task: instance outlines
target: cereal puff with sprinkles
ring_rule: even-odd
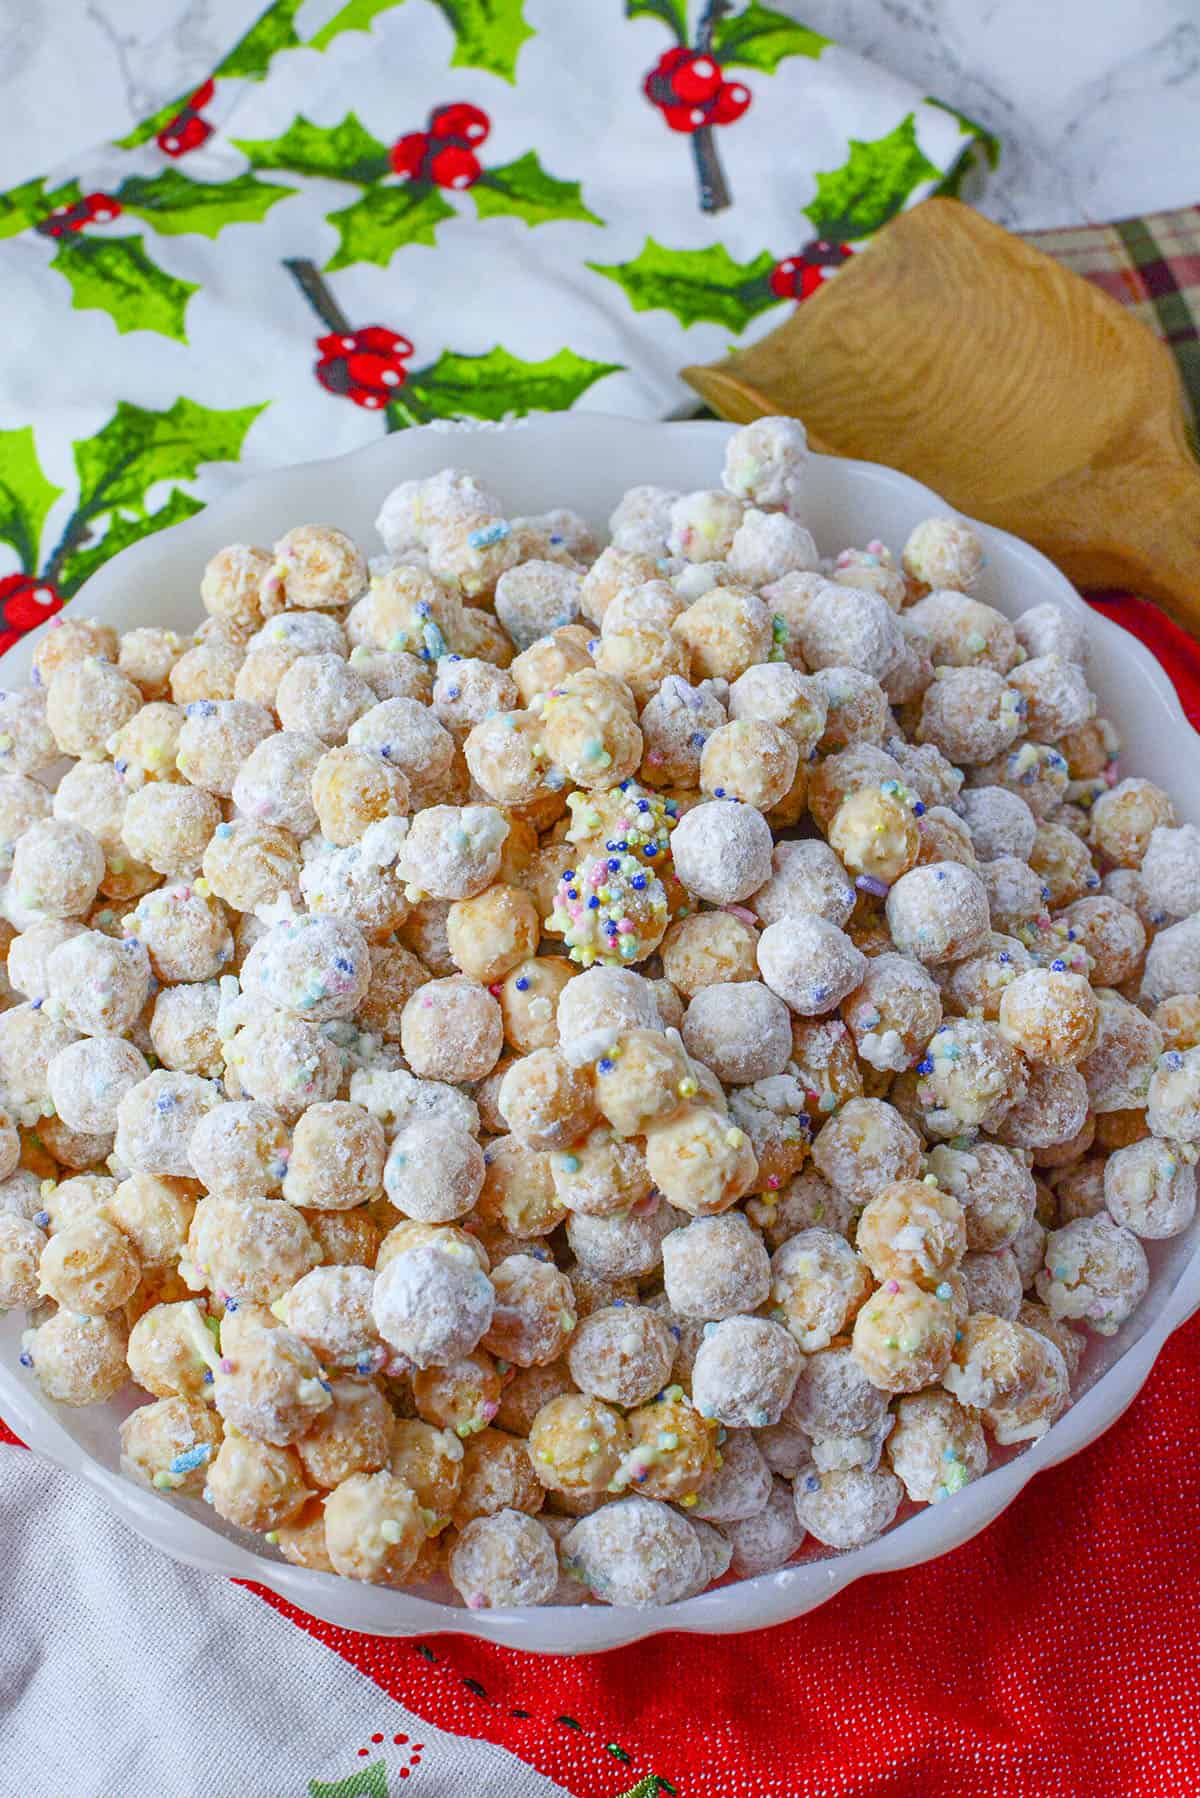
[[[565,870],[558,883],[548,924],[562,936],[570,959],[586,969],[598,963],[625,967],[647,958],[659,946],[669,922],[668,898],[662,882],[647,863],[630,851],[582,857],[577,868]]]

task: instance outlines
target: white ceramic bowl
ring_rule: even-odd
[[[170,1503],[126,1481],[117,1470],[116,1424],[132,1406],[129,1396],[81,1412],[54,1407],[17,1363],[20,1314],[0,1319],[0,1413],[33,1449],[88,1479],[133,1530],[179,1560],[220,1574],[257,1580],[309,1612],[341,1626],[386,1635],[462,1633],[537,1652],[576,1653],[612,1648],[660,1631],[737,1632],[797,1618],[861,1576],[913,1565],[955,1548],[993,1520],[1036,1472],[1075,1453],[1106,1429],[1136,1396],[1167,1336],[1200,1305],[1199,1223],[1180,1237],[1147,1247],[1153,1276],[1147,1299],[1115,1338],[1091,1340],[1076,1403],[1045,1437],[938,1506],[914,1511],[877,1542],[847,1554],[814,1553],[782,1570],[651,1611],[596,1606],[477,1612],[292,1567],[198,1502]],[[392,484],[451,464],[471,470],[520,513],[570,504],[601,529],[621,492],[641,481],[682,489],[717,486],[728,426],[711,422],[660,424],[578,413],[540,417],[506,429],[428,428],[399,433],[339,459],[296,466],[248,481],[195,518],[124,552],[97,573],[76,605],[121,628],[152,622],[188,630],[199,620],[199,577],[209,555],[229,541],[270,542],[296,523],[335,523],[369,546],[379,502]],[[988,556],[978,594],[1009,615],[1046,600],[1088,617],[1092,675],[1102,708],[1121,728],[1124,768],[1157,780],[1172,793],[1181,817],[1200,823],[1200,748],[1164,672],[1139,642],[1086,608],[1065,578],[1042,555],[1002,531],[979,526]],[[933,493],[897,472],[863,462],[814,457],[807,474],[804,516],[824,554],[875,536],[898,546],[919,519],[948,509]],[[6,683],[28,680],[33,640],[27,638],[4,659]]]

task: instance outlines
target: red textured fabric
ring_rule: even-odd
[[[417,1646],[331,1629],[262,1594],[411,1708],[444,1728],[497,1741],[581,1798],[614,1798],[650,1772],[670,1781],[680,1798],[1106,1798],[1194,1798],[1200,1777],[1200,1319],[1171,1339],[1138,1399],[1111,1430],[1074,1459],[1039,1476],[986,1532],[948,1556],[913,1570],[863,1580],[797,1623],[746,1636],[705,1639],[675,1634],[602,1656],[553,1661],[441,1636]],[[606,1743],[631,1756],[629,1764],[615,1760]]]
[[[758,1634],[707,1640],[675,1634],[604,1656],[552,1661],[448,1637],[398,1642],[334,1629],[257,1587],[251,1588],[422,1716],[448,1729],[498,1742],[582,1798],[614,1798],[652,1774],[680,1798],[1105,1798],[1194,1798],[1200,1784],[1200,1318],[1170,1340],[1137,1401],[1099,1441],[1067,1463],[1038,1477],[986,1532],[950,1555],[919,1568],[859,1582],[808,1618]],[[1096,604],[1146,642],[1170,670],[1188,715],[1200,728],[1200,648],[1146,602],[1109,596]]]

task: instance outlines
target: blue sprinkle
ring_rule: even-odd
[[[455,701],[459,699],[461,695],[461,691],[458,687],[454,687],[447,690],[446,696],[448,700]]]
[[[943,881],[946,877],[944,870],[938,869],[935,872],[935,880],[939,882]]]
[[[607,862],[607,866],[610,871],[615,872],[619,871],[620,867],[620,863],[618,859],[614,858],[610,858]]]
[[[576,900],[579,896],[577,888],[568,888],[567,897],[572,900]]]
[[[927,1075],[933,1072],[933,1062],[931,1058],[926,1057],[917,1064],[916,1072],[921,1075]]]
[[[515,984],[518,991],[524,991],[528,989],[530,983],[527,976],[522,975],[517,980]]]
[[[213,1383],[214,1379],[213,1373],[211,1369],[206,1369],[203,1376],[203,1383]]]
[[[570,869],[563,871],[561,878],[567,881],[573,880],[575,876],[575,871]]]
[[[165,1113],[174,1108],[177,1102],[176,1095],[170,1092],[166,1092],[159,1095],[155,1102],[155,1109],[160,1113]]]
[[[1065,961],[1060,958],[1057,958],[1050,963],[1051,971],[1060,972],[1065,971],[1066,966]]]
[[[423,600],[416,603],[415,610],[417,617],[424,619],[430,617],[431,609],[429,602]]]
[[[820,1478],[815,1474],[810,1474],[806,1477],[805,1484],[806,1490],[811,1492],[819,1490],[820,1486]]]
[[[927,808],[923,802],[917,801],[913,806],[912,810],[916,817],[920,817],[924,815]]]
[[[469,534],[467,540],[470,547],[476,549],[489,547],[507,538],[510,533],[510,527],[504,520],[499,520],[490,525],[476,530]]]
[[[453,653],[447,658],[451,663],[456,663],[462,660],[461,654]]]
[[[225,1303],[225,1308],[227,1312],[232,1313],[237,1311],[239,1307],[239,1303],[236,1299],[227,1297]]]
[[[39,1227],[44,1229],[50,1224],[50,1214],[45,1210],[39,1210],[34,1216],[32,1221]]]
[[[176,1456],[169,1464],[169,1471],[173,1474],[187,1473],[207,1463],[213,1451],[210,1444],[201,1444]]]
[[[645,889],[646,885],[646,879],[644,874],[640,873],[632,877],[630,884],[633,889],[640,891]]]
[[[31,1001],[31,1008],[35,1010],[40,1010],[44,1002],[43,997],[38,997]]]
[[[703,732],[696,732],[691,735],[690,742],[691,746],[697,748],[703,748],[707,740],[707,734]]]
[[[128,760],[122,758],[115,761],[114,766],[117,772],[122,775],[128,770],[129,765]]]
[[[597,1064],[598,1072],[604,1074],[610,1073],[615,1065],[611,1058],[607,1057],[602,1057]]]
[[[652,859],[657,855],[658,851],[657,845],[649,844],[644,847],[644,853],[646,857]]]
[[[637,809],[641,812],[647,812],[650,808],[649,801],[642,799],[637,802]]]
[[[335,968],[342,972],[354,974],[355,970],[355,964],[349,959],[345,957],[338,957],[335,961]]]
[[[593,895],[588,899],[587,904],[589,909],[599,909],[600,902],[597,896]]]
[[[718,787],[714,789],[714,796],[719,799],[725,797],[725,789],[722,787]]]
[[[1003,964],[1007,964],[1011,962],[1011,954],[1006,951],[1001,951],[998,956],[998,961]]]
[[[33,1368],[33,1363],[32,1356],[23,1350],[18,1357],[19,1363],[26,1368]]]
[[[1041,889],[1041,896],[1044,901],[1048,902],[1051,897],[1051,890],[1049,886],[1043,885]]]

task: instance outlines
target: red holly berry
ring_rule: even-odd
[[[814,238],[795,255],[785,258],[775,265],[769,278],[770,290],[780,298],[805,299],[812,293],[854,253],[850,245]]]
[[[473,185],[482,172],[481,166],[473,153],[463,145],[449,144],[429,157],[425,171],[428,178],[442,188],[454,190],[464,190]]]
[[[200,146],[212,135],[214,127],[189,107],[185,107],[157,136],[156,143],[164,153],[174,158],[189,153]]]
[[[331,334],[316,340],[322,354],[315,371],[318,380],[329,392],[349,398],[362,408],[380,410],[406,379],[405,359],[413,353],[413,345],[407,338],[382,326],[369,326],[355,332]]]
[[[720,66],[709,55],[689,54],[672,68],[670,77],[673,90],[678,100],[685,103],[704,104],[714,98],[723,84]]]
[[[27,574],[13,574],[0,580],[0,619],[8,629],[20,633],[33,629],[62,608],[63,600],[52,583]]]
[[[87,209],[88,222],[99,223],[107,223],[121,215],[123,209],[119,201],[101,191],[86,195],[82,203]]]
[[[200,111],[212,100],[215,92],[215,85],[213,79],[209,78],[196,90],[189,97],[185,104],[186,108],[191,110]]]
[[[664,120],[672,131],[688,134],[694,133],[708,122],[706,108],[695,105],[672,104],[661,108]]]
[[[752,93],[743,83],[722,81],[710,106],[708,122],[714,125],[722,125],[734,122],[742,116],[752,103]]]
[[[103,193],[95,192],[70,205],[57,206],[45,219],[38,222],[35,228],[39,233],[58,239],[68,233],[77,233],[90,223],[104,224],[121,215],[122,207],[116,199]]]
[[[401,137],[389,150],[389,161],[392,169],[397,175],[413,178],[421,174],[429,148],[429,136],[423,132],[412,132]]]
[[[467,147],[481,145],[490,134],[491,124],[489,116],[479,108],[469,103],[452,103],[434,109],[429,116],[428,132],[432,138],[442,141],[451,141]]]
[[[643,88],[649,100],[660,109],[668,126],[678,132],[691,134],[703,127],[730,123],[741,117],[751,103],[752,93],[743,83],[724,81],[720,65],[710,54],[675,48],[664,55],[645,78]]]

